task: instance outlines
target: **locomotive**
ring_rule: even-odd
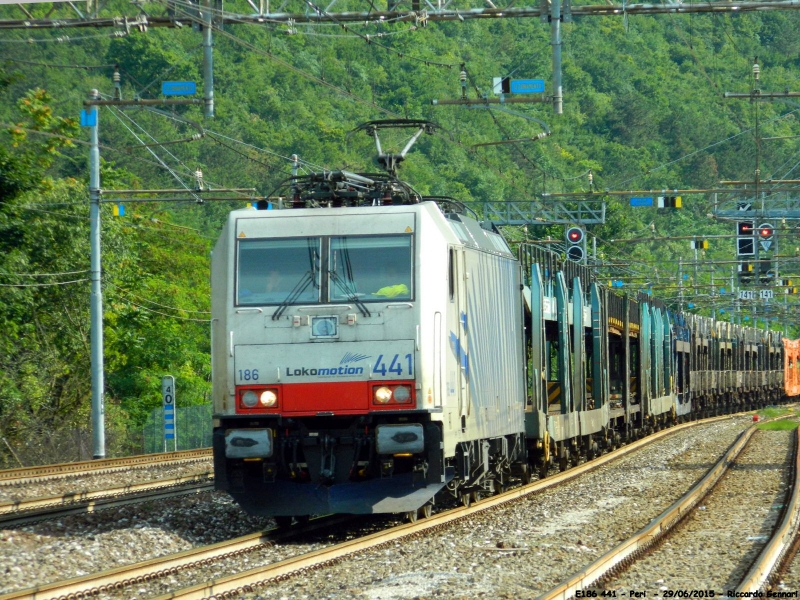
[[[382,173],[324,172],[286,180],[279,206],[262,202],[257,208],[232,211],[212,254],[212,319],[213,445],[216,489],[226,490],[248,513],[274,517],[282,524],[326,513],[404,513],[410,520],[429,515],[437,494],[450,493],[464,504],[555,467],[561,468],[680,420],[759,406],[797,393],[798,346],[778,334],[672,311],[645,293],[633,298],[612,294],[588,269],[533,245],[523,245],[516,256],[496,227],[453,198],[424,196],[396,177],[397,168],[417,138],[435,127],[427,121],[372,121],[361,128],[376,140]],[[418,130],[400,154],[383,154],[379,138],[381,129],[412,126]]]

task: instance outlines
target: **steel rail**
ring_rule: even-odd
[[[539,596],[536,600],[566,600],[575,596],[575,592],[591,586],[614,569],[634,560],[659,540],[685,517],[693,511],[696,506],[716,485],[750,440],[757,427],[756,423],[742,433],[715,465],[707,472],[705,476],[680,498],[641,530],[606,553],[591,564],[577,572],[555,587]]]
[[[735,591],[742,592],[746,594],[738,597],[756,597],[747,595],[764,589],[776,569],[780,568],[797,533],[800,522],[800,432],[795,428],[795,436],[796,440],[793,465],[793,484],[789,501],[786,505],[781,523],[775,529],[769,541]]]
[[[73,514],[78,514],[152,500],[213,490],[213,473],[207,473],[164,479],[103,490],[71,492],[57,496],[0,503],[0,526],[6,528],[31,522]]]
[[[245,536],[228,541],[80,577],[11,592],[0,596],[0,600],[40,600],[45,598],[88,597],[173,574],[180,570],[201,567],[221,558],[250,552],[261,545],[270,542],[271,531]],[[397,538],[419,534],[427,529],[442,528],[452,522],[493,507],[561,484],[624,456],[657,440],[689,427],[731,419],[737,415],[727,415],[686,423],[663,430],[572,469],[497,496],[483,500],[469,508],[462,508],[435,516],[414,524],[403,525],[389,531],[398,533],[394,537],[373,543],[373,547],[387,543]],[[350,548],[356,542],[347,542],[340,556],[315,563],[312,555],[305,555],[242,573],[253,581],[232,587],[234,593],[246,585],[279,577],[288,577],[304,569],[321,566],[362,550]],[[165,598],[204,597],[200,595],[182,595],[193,591],[192,587],[161,597]],[[220,590],[221,582],[210,582],[219,593],[230,594]],[[375,540],[386,533],[379,533],[362,539]],[[298,533],[310,530],[305,528],[290,528],[289,535],[293,530]],[[229,581],[225,589],[232,589]],[[340,516],[335,518],[344,519],[353,518]],[[322,519],[313,519],[311,525]],[[342,547],[337,545],[330,550]],[[238,576],[232,576],[235,582]]]
[[[102,474],[134,468],[143,468],[196,461],[211,458],[211,449],[207,448],[167,453],[148,454],[129,457],[86,461],[29,467],[16,469],[0,470],[0,486],[38,481],[47,478],[57,478],[90,474]]]
[[[726,415],[682,424],[661,431],[634,442],[598,458],[558,474],[483,500],[472,506],[454,509],[415,523],[409,523],[334,546],[239,573],[223,577],[160,596],[155,600],[191,600],[207,598],[234,598],[244,593],[252,592],[254,588],[274,582],[284,580],[312,569],[317,569],[333,564],[358,553],[382,547],[402,538],[420,535],[425,532],[440,529],[479,513],[561,484],[598,468],[664,437],[693,426],[731,419],[736,415]]]
[[[282,541],[306,533],[342,524],[353,519],[353,515],[318,517],[304,525],[287,529],[275,528],[225,541],[168,555],[83,576],[10,592],[0,595],[0,600],[41,600],[45,598],[57,598],[92,597],[120,590],[124,588],[172,575],[184,570],[203,567],[216,560],[247,554],[260,547],[271,545],[274,541]]]

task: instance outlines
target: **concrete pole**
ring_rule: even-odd
[[[553,49],[553,94],[554,112],[558,115],[563,114],[562,66],[562,57],[561,53],[562,49],[561,32],[561,0],[552,0],[551,5],[551,41]]]
[[[94,113],[94,124],[90,128],[90,242],[91,264],[91,303],[90,307],[91,331],[91,370],[92,392],[93,459],[105,458],[104,395],[103,320],[103,310],[101,276],[101,225],[100,202],[100,161],[98,128],[99,112],[95,105],[91,109]],[[91,91],[91,100],[99,100],[99,94],[96,89]]]
[[[214,112],[213,50],[212,35],[213,17],[211,9],[211,0],[203,0],[203,18],[204,22],[203,29],[203,54],[204,100],[205,104],[204,109],[204,116],[207,118],[214,118]]]

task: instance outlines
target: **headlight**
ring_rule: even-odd
[[[259,400],[258,395],[251,390],[247,390],[242,396],[242,404],[247,407],[251,408],[255,407]]]
[[[384,386],[377,388],[374,392],[374,398],[375,402],[381,404],[385,404],[389,402],[392,396],[392,392],[390,388]]]
[[[393,390],[394,398],[397,403],[406,403],[410,401],[411,396],[409,388],[405,386],[398,386]]]
[[[272,390],[267,390],[262,392],[260,396],[260,402],[262,406],[267,407],[272,407],[276,406],[277,402],[277,394]]]

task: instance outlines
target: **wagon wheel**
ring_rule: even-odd
[[[569,448],[562,445],[559,455],[559,470],[563,472],[569,468],[570,464],[570,453]]]
[[[532,482],[532,474],[530,465],[527,462],[522,465],[522,470],[520,474],[520,478],[523,485],[526,485]]]
[[[428,502],[418,509],[419,517],[423,519],[427,519],[431,517],[432,513],[432,503]]]

